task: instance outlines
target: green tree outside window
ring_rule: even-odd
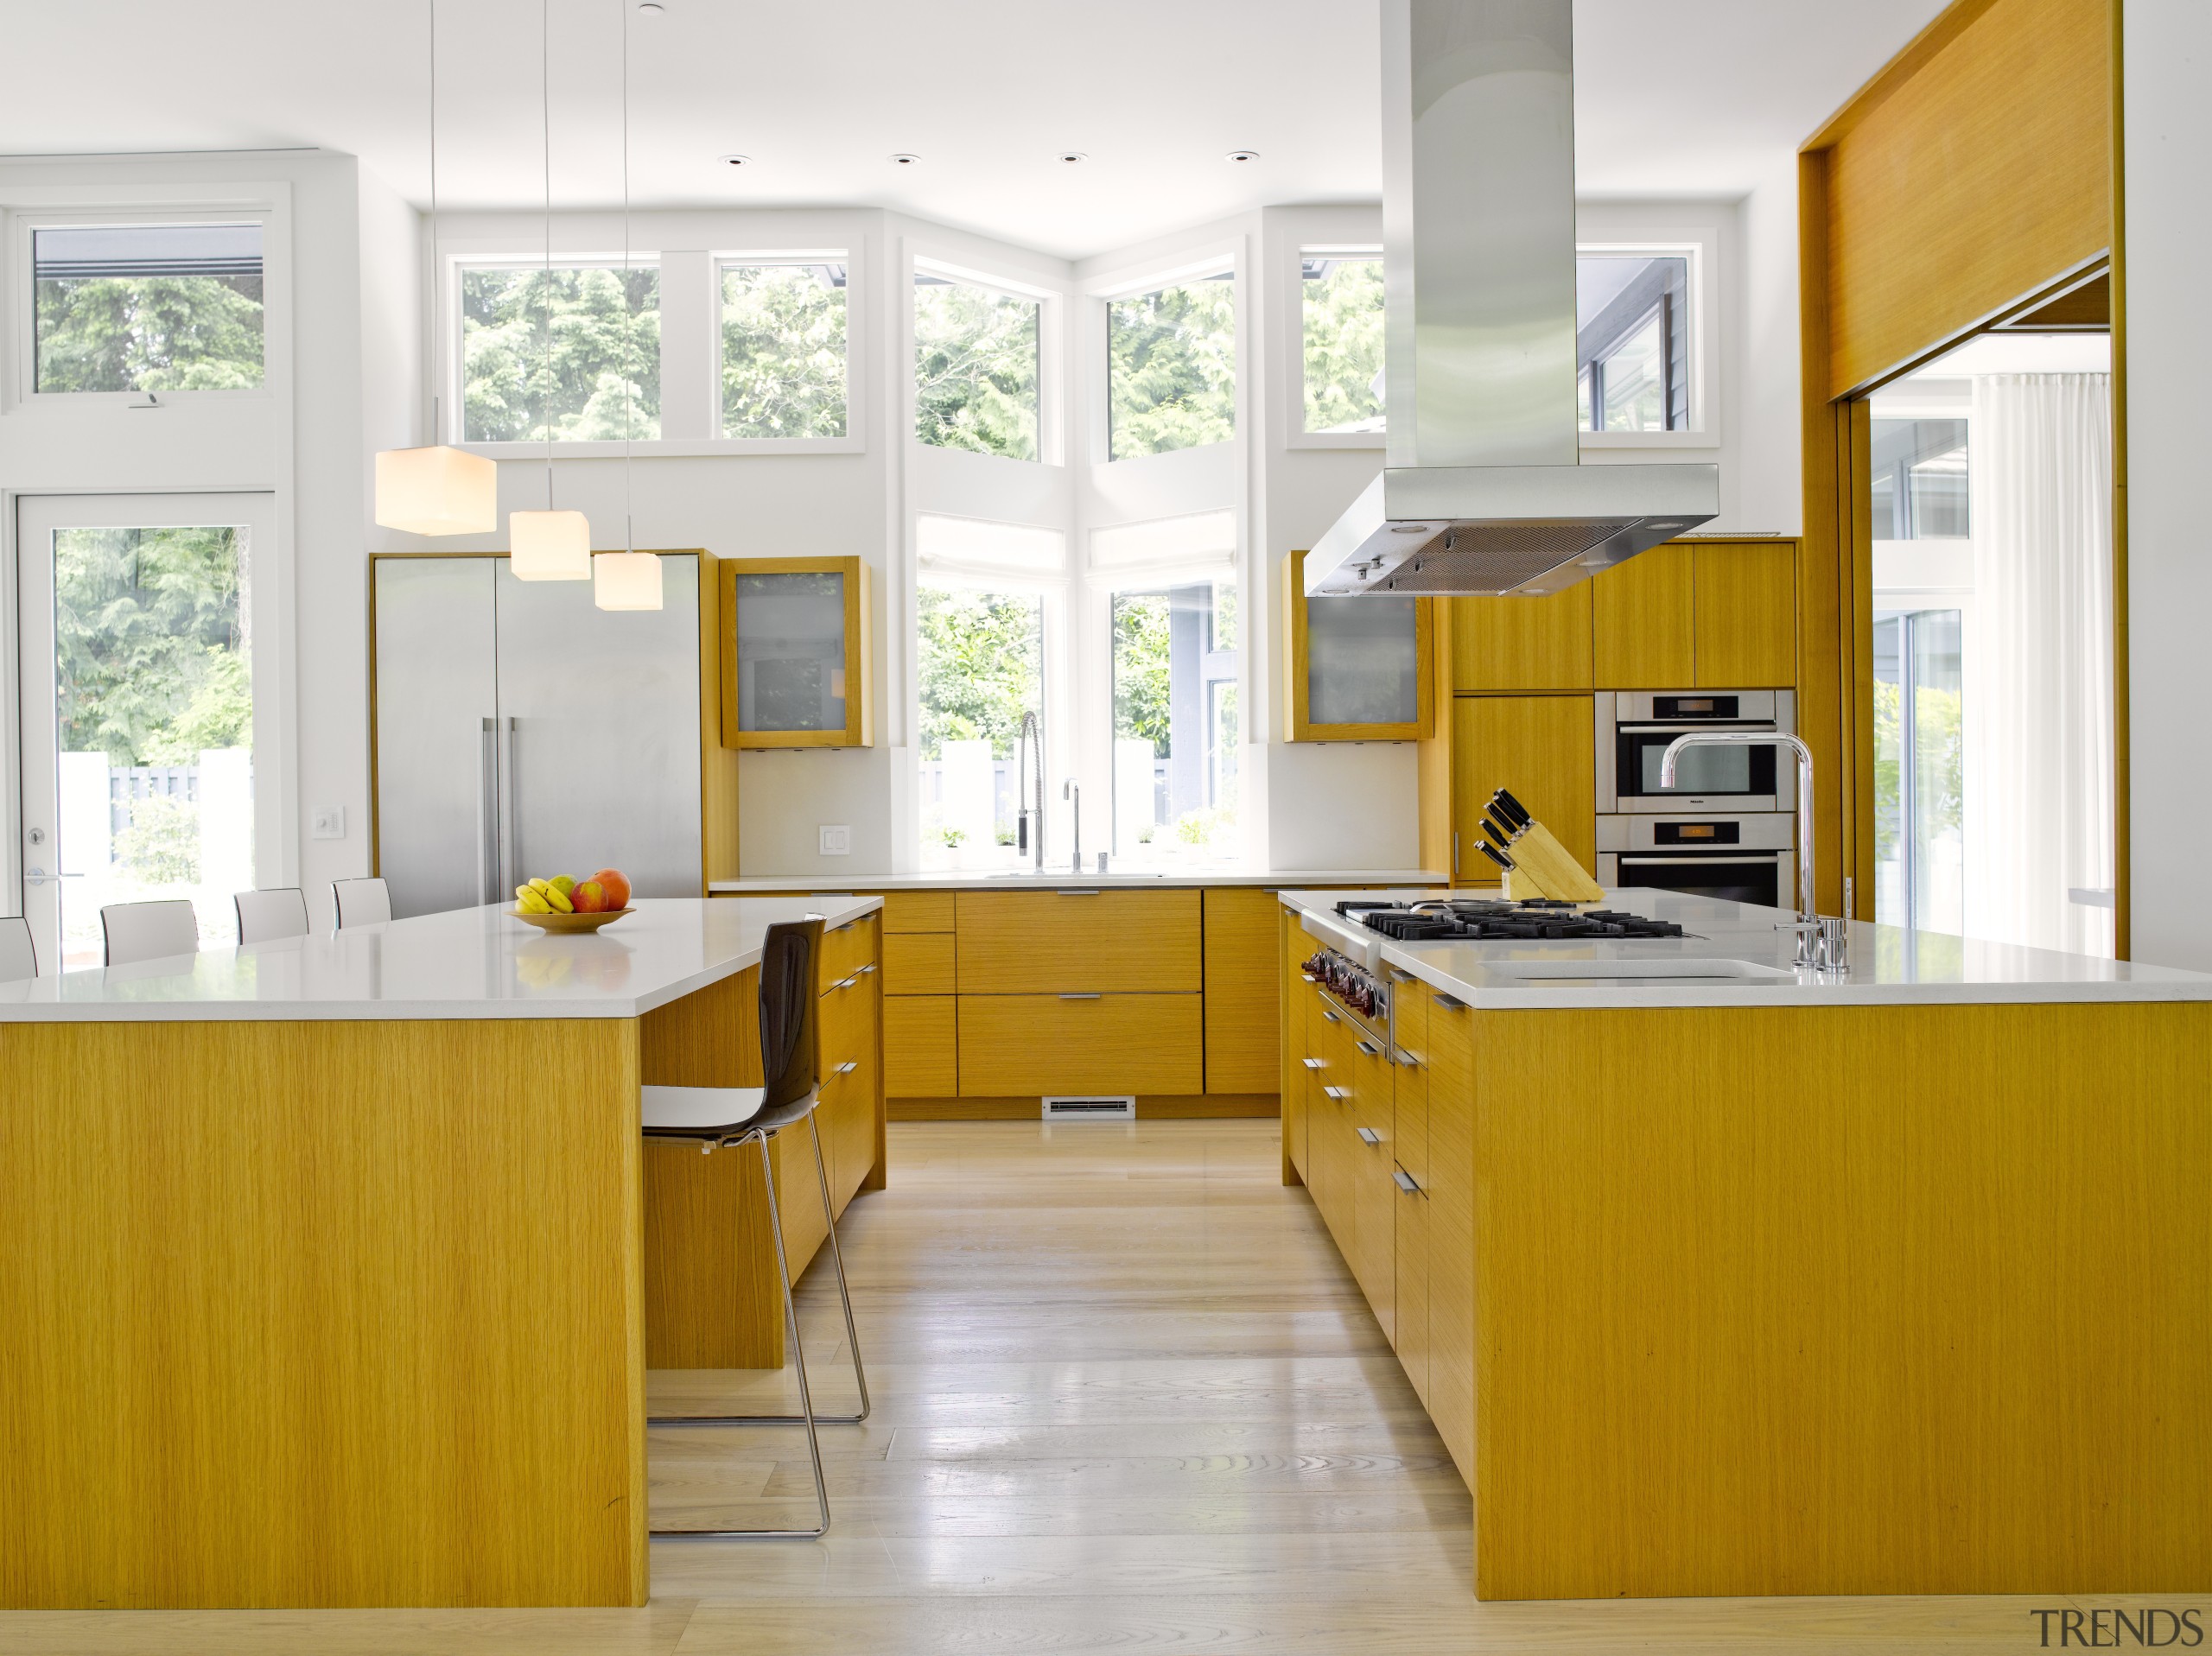
[[[833,438],[847,435],[848,292],[836,266],[732,263],[721,272],[722,430],[726,437],[751,439]]]
[[[465,441],[650,441],[659,436],[660,374],[658,270],[653,268],[553,267],[466,268],[461,272]]]
[[[1383,269],[1379,258],[1319,258],[1306,261],[1303,290],[1304,378],[1304,429],[1309,432],[1381,432],[1386,412],[1381,382],[1385,357]]]
[[[264,278],[257,276],[40,277],[35,284],[35,388],[41,393],[251,390],[264,382]]]
[[[1181,284],[1109,303],[1108,324],[1110,457],[1120,460],[1228,441],[1235,435],[1236,284],[1225,277]]]
[[[914,294],[917,437],[925,443],[1031,461],[1038,458],[1039,303],[962,283],[918,276]]]

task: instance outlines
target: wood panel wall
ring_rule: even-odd
[[[2109,263],[2118,390],[2123,292],[2118,266],[2119,0],[1956,0],[1802,147],[1799,174],[1804,533],[1800,556],[1799,721],[1823,784],[1817,803],[1818,897],[1823,912],[1843,912],[1845,877],[1855,879],[1852,911],[1871,919],[1874,903],[1871,488],[1866,394],[1993,325],[2032,310]],[[2119,954],[2128,954],[2125,606],[2115,638]],[[2116,588],[2126,589],[2123,474],[2113,535]],[[2124,404],[2115,397],[2115,472],[2125,452]]]

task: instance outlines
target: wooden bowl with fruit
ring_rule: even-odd
[[[620,871],[608,867],[579,879],[567,875],[532,879],[516,888],[515,917],[550,933],[591,933],[634,910],[630,907],[631,883]]]

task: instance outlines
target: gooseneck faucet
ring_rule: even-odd
[[[1675,739],[1665,750],[1660,764],[1659,784],[1662,789],[1675,786],[1679,756],[1688,748],[1700,746],[1787,747],[1795,752],[1797,765],[1796,828],[1798,865],[1797,921],[1792,928],[1798,938],[1796,965],[1829,970],[1843,966],[1844,923],[1825,923],[1815,911],[1815,806],[1814,759],[1807,744],[1790,733],[1718,732],[1688,733]]]
[[[1017,740],[1016,800],[1023,798],[1024,760],[1030,760],[1027,773],[1033,778],[1033,808],[1023,803],[1018,810],[1017,853],[1031,852],[1034,871],[1042,873],[1044,867],[1045,787],[1043,777],[1044,760],[1040,723],[1034,711],[1024,711]]]
[[[1082,857],[1080,841],[1080,785],[1075,778],[1068,777],[1064,784],[1063,799],[1071,802],[1071,824],[1072,843],[1071,870],[1078,875],[1082,872]]]

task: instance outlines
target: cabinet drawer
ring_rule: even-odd
[[[1195,993],[1202,989],[1200,891],[1101,891],[1081,896],[1036,891],[963,891],[957,894],[957,972],[963,994],[1014,995],[1067,992]],[[1184,1091],[1201,1090],[1196,1080]]]
[[[954,936],[949,933],[891,933],[883,941],[884,993],[894,996],[947,994],[956,991]]]
[[[885,893],[883,898],[882,922],[885,933],[927,932],[951,932],[955,926],[955,894],[949,891]]]
[[[1205,1088],[1211,1093],[1264,1093],[1275,1090],[1280,1062],[1279,900],[1274,893],[1254,889],[1221,888],[1205,891]]]
[[[887,997],[883,1008],[884,1050],[883,1060],[887,1096],[903,1098],[948,1098],[958,1095],[957,1024],[955,997],[943,995]]]
[[[825,1077],[844,1063],[873,1060],[876,1042],[876,995],[873,974],[840,981],[848,987],[834,987],[821,997],[818,1006],[820,1056]]]
[[[877,917],[872,913],[833,930],[825,929],[822,947],[821,987],[825,993],[833,983],[851,975],[879,959]]]
[[[1202,1090],[1202,998],[1196,994],[1125,993],[1072,999],[1056,995],[963,995],[958,998],[960,1094],[971,1097],[1017,1096],[1078,1093],[1192,1094]]]

